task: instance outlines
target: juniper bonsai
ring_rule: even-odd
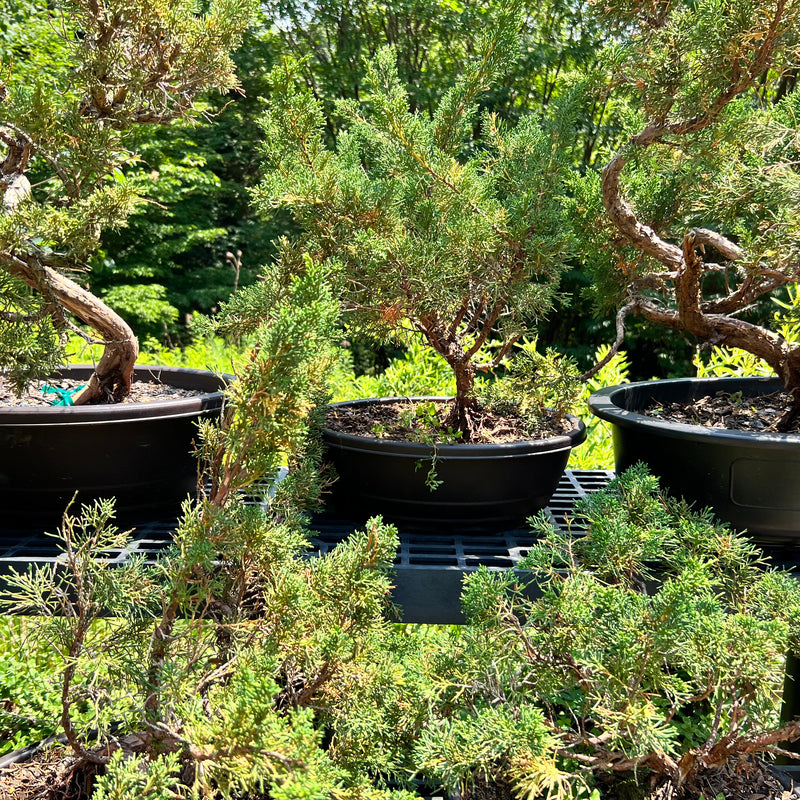
[[[283,286],[268,272],[259,284],[246,288],[224,306],[216,325],[247,330],[257,343],[234,365],[238,379],[227,388],[228,402],[222,426],[203,424],[200,439],[208,469],[205,496],[185,506],[171,543],[153,564],[135,557],[121,565],[96,554],[130,546],[130,533],[114,528],[111,500],[66,513],[58,539],[64,570],[49,564],[10,576],[0,597],[0,607],[39,615],[35,634],[53,650],[53,672],[38,687],[50,707],[54,700],[61,708],[55,719],[44,713],[40,722],[64,729],[71,755],[35,796],[73,797],[78,784],[96,799],[173,798],[313,798],[328,797],[408,800],[409,795],[372,788],[365,770],[329,749],[323,719],[352,705],[345,689],[351,680],[366,689],[372,664],[381,659],[393,631],[386,623],[398,532],[376,519],[325,554],[310,558],[304,506],[320,488],[319,453],[311,421],[336,353],[332,345],[338,310],[321,267],[293,265],[298,276]],[[276,466],[289,458],[290,471],[262,505],[246,501],[266,480],[275,483]],[[0,713],[0,732],[7,733],[15,715]]]
[[[91,293],[85,274],[90,255],[98,248],[102,229],[121,226],[137,204],[143,201],[139,187],[125,177],[125,167],[134,157],[130,149],[132,131],[140,125],[160,125],[197,115],[196,100],[207,90],[231,91],[237,87],[229,52],[236,46],[250,15],[251,0],[213,0],[202,14],[192,0],[65,0],[50,5],[49,32],[60,42],[59,57],[43,65],[37,76],[4,64],[0,94],[0,140],[5,151],[0,162],[0,367],[6,369],[19,388],[34,375],[45,373],[62,360],[65,333],[76,328],[73,318],[89,326],[106,346],[90,384],[74,399],[75,404],[122,400],[128,393],[139,346],[131,329],[120,316]]]
[[[558,531],[544,514],[536,522],[541,538],[515,572],[482,568],[466,577],[462,603],[469,622],[459,640],[431,655],[431,720],[419,726],[414,755],[417,769],[472,798],[482,796],[472,788],[496,784],[515,797],[589,797],[593,786],[631,781],[637,791],[602,793],[602,797],[691,797],[715,769],[759,753],[781,753],[785,743],[800,738],[800,721],[779,722],[787,652],[797,653],[800,588],[790,573],[770,567],[753,543],[716,522],[709,511],[699,512],[659,491],[657,482],[640,464],[576,505],[581,530]]]
[[[589,176],[576,195],[576,211],[582,216],[587,268],[595,272],[595,287],[606,303],[618,305],[616,347],[621,344],[627,314],[636,313],[648,321],[691,335],[703,346],[722,345],[743,349],[768,362],[794,400],[777,427],[784,430],[800,410],[800,350],[763,324],[753,312],[759,300],[797,283],[800,273],[798,217],[797,122],[800,98],[793,90],[798,68],[800,29],[800,4],[789,0],[704,0],[700,2],[634,2],[610,0],[594,7],[617,41],[607,55],[605,92],[630,103],[627,140],[606,164],[601,177]]]
[[[323,108],[300,78],[300,64],[286,60],[271,75],[271,103],[263,122],[267,173],[256,194],[258,204],[290,209],[302,230],[301,244],[313,258],[331,264],[349,325],[386,340],[405,332],[418,336],[447,362],[455,377],[456,399],[446,424],[469,442],[480,406],[474,392],[476,372],[496,368],[511,350],[554,307],[570,244],[559,195],[569,155],[568,113],[555,116],[546,127],[531,115],[509,130],[492,115],[478,115],[479,99],[513,59],[520,25],[517,7],[502,11],[484,38],[478,59],[445,95],[432,116],[409,111],[409,97],[398,78],[393,50],[385,48],[366,64],[363,102],[345,101],[337,107],[347,125],[333,150],[326,146]]]

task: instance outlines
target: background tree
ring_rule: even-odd
[[[229,51],[237,44],[249,18],[250,0],[219,0],[201,16],[185,1],[100,3],[91,0],[55,4],[47,18],[67,62],[48,65],[37,74],[15,74],[12,64],[1,94],[0,137],[6,149],[0,169],[4,213],[0,217],[0,255],[3,307],[0,335],[0,362],[20,384],[32,375],[52,367],[62,355],[59,346],[65,332],[73,328],[71,314],[95,330],[107,345],[89,386],[76,397],[76,403],[122,399],[128,392],[138,346],[130,326],[69,274],[84,270],[104,228],[121,226],[142,198],[142,184],[124,174],[123,167],[131,161],[130,133],[136,126],[168,123],[192,115],[197,94],[213,87],[226,92],[236,86]]]
[[[275,256],[277,239],[292,227],[285,213],[268,220],[258,219],[251,206],[249,190],[257,183],[259,171],[258,142],[261,136],[257,121],[263,109],[262,99],[268,92],[266,78],[276,51],[270,20],[257,13],[242,38],[242,45],[232,54],[241,87],[226,94],[224,107],[214,114],[212,125],[174,123],[167,127],[139,127],[133,145],[140,159],[124,171],[147,186],[147,194],[159,202],[138,205],[125,227],[103,233],[101,248],[92,259],[91,287],[114,307],[120,309],[139,337],[153,337],[171,344],[185,344],[191,335],[185,323],[194,312],[213,313],[234,290],[255,282],[260,268]],[[205,92],[197,103],[204,108],[219,108],[219,98]],[[238,261],[238,274],[231,264],[228,252]]]

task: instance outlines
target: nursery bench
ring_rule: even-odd
[[[465,574],[482,566],[501,569],[514,568],[526,554],[537,537],[528,530],[522,528],[489,535],[465,534],[435,531],[401,532],[399,549],[395,565],[393,600],[400,609],[402,622],[449,624],[464,622],[460,607],[461,584]],[[55,539],[38,532],[0,529],[0,589],[9,570],[24,571],[28,566],[59,561],[59,551]],[[605,486],[614,475],[610,470],[566,471],[547,509],[555,524],[563,528],[569,526],[575,501]],[[150,562],[170,544],[175,520],[147,521],[136,526],[129,543],[125,548],[101,554],[113,563],[122,564],[134,554],[143,554]],[[313,520],[312,529],[318,533],[312,540],[316,553],[324,554],[348,536],[357,526],[351,521],[323,514]],[[573,523],[572,530],[579,532]]]
[[[499,569],[513,569],[528,552],[537,537],[527,529],[520,528],[489,535],[483,535],[436,531],[401,532],[399,549],[395,565],[393,599],[401,613],[400,621],[411,623],[456,624],[464,622],[460,607],[460,594],[464,575],[483,566]],[[0,529],[0,589],[9,570],[24,571],[28,565],[57,562],[60,555],[55,539],[38,532]],[[547,510],[555,525],[579,534],[582,528],[572,519],[575,501],[605,486],[614,474],[607,470],[569,471],[564,474]],[[127,547],[101,554],[113,563],[122,564],[134,554],[143,554],[146,560],[153,561],[161,551],[170,545],[175,520],[156,520],[137,525]],[[322,514],[313,520],[312,528],[318,534],[311,540],[316,552],[323,555],[348,536],[356,526],[354,522]],[[765,550],[776,565],[800,569],[800,550],[794,542],[766,544]]]

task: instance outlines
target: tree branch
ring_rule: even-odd
[[[101,334],[106,344],[106,348],[87,387],[74,398],[75,405],[110,398],[121,401],[130,391],[132,370],[138,353],[138,344],[132,330],[123,319],[98,298],[75,282],[33,257],[24,260],[15,254],[0,250],[0,259],[4,264],[7,272],[48,297],[53,297],[59,305]],[[118,369],[121,376],[120,382],[115,384],[112,380]]]
[[[625,319],[630,312],[635,309],[637,305],[635,301],[627,304],[620,309],[616,316],[616,338],[608,352],[605,356],[586,372],[580,376],[580,381],[585,382],[592,378],[605,366],[611,361],[618,352],[624,341],[625,333]]]

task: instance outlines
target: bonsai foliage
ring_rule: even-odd
[[[786,94],[797,68],[800,3],[785,0],[629,3],[624,0],[600,3],[595,8],[620,41],[609,51],[607,92],[630,99],[629,139],[603,169],[601,181],[589,180],[595,200],[579,195],[578,209],[587,213],[587,238],[600,294],[622,307],[618,317],[619,345],[625,316],[632,311],[649,321],[691,334],[702,344],[741,348],[768,362],[793,397],[793,406],[779,425],[785,428],[800,409],[800,350],[760,323],[750,312],[759,299],[795,283],[800,275],[797,191],[797,94]],[[601,195],[606,224],[591,220],[591,208]]]
[[[800,726],[796,721],[782,727],[778,720],[787,651],[797,652],[800,590],[790,574],[767,568],[752,543],[678,501],[663,496],[644,468],[634,468],[582,503],[578,512],[588,528],[585,534],[558,532],[544,517],[536,524],[544,538],[519,567],[532,569],[534,582],[513,573],[481,569],[467,578],[462,602],[469,621],[459,645],[440,648],[432,679],[438,699],[429,701],[433,717],[423,729],[415,748],[416,767],[453,788],[496,782],[518,797],[577,795],[600,782],[633,777],[642,783],[671,784],[674,791],[694,784],[704,772],[743,755],[781,749],[780,743],[800,738]]]
[[[271,105],[263,121],[267,174],[255,196],[261,205],[288,207],[303,230],[301,243],[313,259],[331,265],[349,324],[384,340],[410,331],[446,360],[455,378],[456,400],[446,426],[462,432],[464,441],[469,441],[478,407],[474,392],[476,371],[496,368],[517,341],[553,308],[568,246],[559,194],[569,148],[566,114],[545,128],[530,116],[508,131],[492,115],[477,116],[477,102],[513,59],[519,21],[516,8],[499,13],[484,40],[478,59],[445,95],[432,116],[410,112],[408,94],[399,82],[392,49],[384,49],[365,65],[365,82],[369,88],[362,102],[344,101],[339,108],[348,128],[339,134],[335,151],[325,146],[323,108],[300,78],[301,65],[288,59],[272,72]]]
[[[214,88],[226,93],[236,87],[229,51],[237,45],[249,17],[250,0],[216,0],[202,15],[190,0],[68,0],[51,5],[49,25],[62,44],[64,57],[34,78],[7,64],[0,93],[0,140],[6,149],[0,167],[2,210],[0,222],[0,286],[3,304],[0,325],[0,366],[7,368],[18,385],[58,363],[65,333],[73,328],[72,316],[94,329],[107,346],[89,386],[75,398],[75,403],[120,400],[128,394],[138,345],[129,325],[90,292],[81,276],[104,228],[121,226],[141,198],[140,187],[125,177],[125,167],[134,157],[127,147],[132,129],[140,125],[162,124],[191,116],[199,94]]]
[[[269,0],[263,5],[268,18],[274,19],[270,44],[277,61],[284,53],[303,58],[303,75],[316,96],[324,100],[329,135],[335,138],[341,121],[336,112],[334,98],[359,98],[363,90],[362,62],[386,44],[394,47],[400,80],[408,89],[411,108],[433,115],[442,96],[462,73],[480,47],[481,36],[505,0],[443,4],[434,0],[317,0],[310,15],[308,0]],[[552,100],[567,91],[574,73],[593,61],[601,47],[598,22],[587,12],[588,0],[569,3],[558,0],[523,1],[520,5],[524,21],[519,56],[481,102],[505,119],[544,109]],[[604,132],[600,125],[606,110],[600,101],[588,110],[578,126],[576,149],[584,163],[590,163],[595,146],[603,140]]]
[[[132,800],[141,796],[219,798],[268,796],[272,798],[381,797],[382,792],[359,789],[367,779],[361,767],[338,762],[326,750],[319,718],[348,701],[339,687],[381,654],[387,634],[389,575],[397,544],[396,530],[375,519],[325,556],[311,557],[302,507],[319,486],[311,415],[335,355],[331,342],[338,310],[319,266],[299,264],[289,285],[267,280],[243,293],[224,312],[223,325],[236,321],[255,335],[258,344],[236,368],[239,379],[229,391],[229,413],[220,429],[205,426],[203,450],[210,460],[207,496],[185,507],[171,546],[153,566],[135,558],[118,567],[96,556],[107,548],[125,547],[129,535],[115,530],[109,503],[66,517],[59,538],[64,569],[45,567],[13,578],[5,603],[43,618],[35,633],[53,646],[60,663],[53,690],[61,700],[60,724],[77,759],[59,779],[63,796],[70,796],[70,774],[100,771],[93,797]],[[258,499],[255,482],[275,482],[275,467],[288,455],[291,474],[258,503],[247,500],[247,490]],[[97,744],[86,736],[91,727],[99,729]]]

